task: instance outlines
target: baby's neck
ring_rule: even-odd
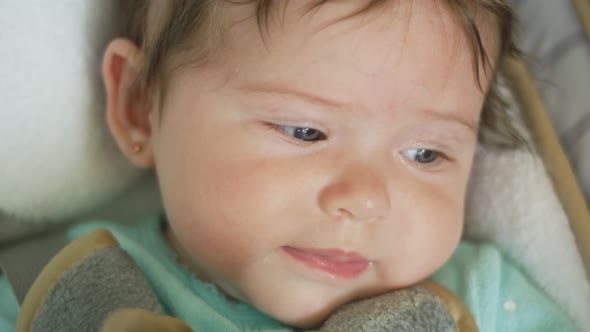
[[[165,223],[162,230],[165,240],[168,246],[173,252],[175,254],[177,263],[183,266],[195,276],[195,277],[203,282],[214,284],[212,280],[196,266],[190,255],[182,245],[173,232],[168,223]]]
[[[239,300],[227,293],[220,287],[197,266],[191,256],[182,245],[173,232],[168,223],[165,223],[162,229],[162,233],[166,243],[176,256],[176,262],[184,267],[196,278],[205,283],[208,283],[215,286],[219,293],[224,296],[229,300],[234,301],[239,301]]]

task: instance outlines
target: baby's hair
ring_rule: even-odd
[[[277,4],[276,0],[123,0],[120,11],[122,36],[129,39],[141,48],[144,56],[144,62],[136,84],[137,90],[158,88],[162,100],[164,98],[167,82],[171,73],[185,64],[200,65],[210,60],[211,52],[222,43],[223,32],[222,25],[215,21],[219,7],[225,3],[237,4],[256,3],[256,16],[260,32],[263,38],[269,30],[269,20],[271,9]],[[472,54],[475,78],[481,89],[480,64],[485,72],[491,69],[506,57],[519,57],[520,53],[514,44],[512,36],[515,18],[509,0],[446,0],[439,2],[448,8],[457,21],[462,27]],[[487,92],[480,120],[479,142],[503,148],[518,148],[527,146],[526,141],[515,127],[512,118],[507,110],[507,103],[501,96],[495,83],[498,77],[497,72],[492,72],[493,80]],[[497,26],[499,53],[497,59],[490,59],[484,47],[476,17],[482,17]],[[394,0],[367,0],[367,4],[344,19],[366,12],[380,5]],[[331,0],[316,0],[308,11],[316,9]]]

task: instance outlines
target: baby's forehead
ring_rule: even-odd
[[[451,110],[462,112],[479,111],[481,107],[478,103],[482,95],[474,79],[469,49],[464,45],[459,53],[455,44],[449,42],[449,37],[438,28],[441,23],[433,23],[428,15],[417,14],[410,21],[398,20],[387,24],[382,21],[374,21],[360,25],[351,19],[334,23],[319,30],[308,22],[293,21],[278,28],[265,40],[261,37],[255,20],[243,21],[233,27],[232,33],[227,36],[227,55],[223,55],[219,65],[200,69],[199,75],[186,74],[187,80],[180,83],[187,86],[194,76],[210,80],[202,74],[215,76],[219,71],[224,73],[217,86],[248,87],[247,91],[256,90],[294,90],[316,95],[320,99],[326,99],[353,109],[372,112],[383,111],[378,116],[386,116],[385,112],[400,109],[431,109],[435,99],[440,112]],[[379,19],[386,20],[386,15],[376,15]],[[478,97],[469,100],[465,95]],[[461,31],[454,26],[457,34]],[[422,7],[414,6],[416,11]],[[463,102],[460,106],[458,100]]]
[[[282,23],[276,22],[267,26],[268,32],[261,36],[258,23],[254,18],[240,21],[232,25],[226,39],[225,54],[219,54],[224,67],[228,65],[228,58],[240,63],[252,65],[264,61],[267,66],[282,62],[286,56],[295,59],[292,70],[298,72],[302,69],[297,65],[306,64],[312,67],[319,62],[324,66],[338,68],[347,58],[346,69],[359,71],[376,79],[382,79],[404,68],[403,59],[410,57],[423,61],[420,65],[421,69],[428,68],[432,75],[452,76],[453,71],[473,76],[473,50],[463,30],[450,11],[431,4],[422,5],[423,1],[416,4],[387,1],[387,10],[378,11],[374,8],[363,12],[358,11],[366,7],[359,6],[343,9],[338,4],[328,3],[316,8],[316,13],[304,13],[305,18],[300,18],[302,9],[291,6],[291,12],[284,12]],[[433,53],[445,63],[434,67],[430,62]],[[483,40],[486,47],[493,48],[490,41]],[[244,13],[234,13],[236,19],[244,16]],[[237,7],[242,11],[248,11],[246,7]]]
[[[431,1],[327,1],[288,1],[275,6],[264,7],[264,14],[260,14],[260,3],[253,1],[248,5],[238,5],[226,7],[228,38],[224,39],[231,49],[227,54],[242,56],[241,49],[250,46],[251,40],[243,36],[254,33],[260,36],[261,42],[258,46],[266,50],[277,48],[292,47],[295,51],[304,44],[311,44],[321,31],[324,36],[328,32],[334,39],[342,38],[356,44],[358,49],[364,47],[366,35],[361,36],[363,31],[369,31],[371,38],[378,39],[383,46],[382,52],[394,54],[404,48],[407,43],[417,44],[422,43],[429,52],[443,53],[450,50],[452,54],[450,66],[463,61],[465,56],[470,57],[470,61],[481,64],[485,54],[489,54],[491,59],[497,59],[499,34],[498,22],[481,13],[484,9],[472,8],[477,12],[461,11],[445,2]],[[471,16],[475,17],[474,26],[463,24],[464,16]],[[382,32],[395,28],[400,32],[393,36]],[[438,40],[442,42],[435,45]]]
[[[453,1],[389,1],[385,0],[345,1],[253,1],[203,1],[211,6],[208,11],[189,19],[180,16],[194,12],[193,5],[171,2],[158,7],[169,6],[169,10],[160,10],[160,18],[169,13],[168,26],[162,25],[162,36],[153,38],[152,46],[147,55],[149,68],[154,74],[148,73],[147,86],[151,76],[156,77],[151,81],[167,81],[181,65],[192,64],[214,63],[222,67],[228,67],[228,59],[234,58],[244,62],[249,57],[260,55],[247,54],[246,50],[252,49],[253,38],[248,37],[256,36],[256,49],[266,51],[278,48],[291,48],[294,55],[304,43],[313,43],[319,34],[331,34],[334,39],[343,38],[356,45],[358,50],[363,49],[366,36],[361,33],[368,29],[372,32],[369,36],[373,39],[382,37],[379,53],[394,54],[404,49],[407,43],[423,43],[427,53],[443,54],[446,49],[454,52],[445,68],[450,68],[457,63],[463,64],[466,58],[471,57],[469,66],[474,76],[479,76],[487,52],[495,61],[497,52],[498,28],[492,12],[477,7],[480,1],[471,2],[473,6],[456,6]],[[402,32],[396,40],[381,32],[395,26]],[[430,36],[436,33],[442,42],[433,46]],[[334,48],[332,58],[339,58],[338,49]],[[447,74],[433,72],[433,76]],[[381,69],[372,73],[378,76]],[[362,66],[361,62],[350,66]],[[475,64],[480,68],[476,73]]]

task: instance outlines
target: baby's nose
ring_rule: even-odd
[[[365,168],[360,169],[349,170],[325,186],[320,193],[319,198],[319,204],[322,210],[331,217],[336,220],[367,221],[374,221],[385,218],[390,214],[390,196],[385,179],[379,177],[378,172]]]

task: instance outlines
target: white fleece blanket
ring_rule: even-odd
[[[13,216],[8,222],[0,214],[0,237],[25,232],[33,226],[18,220],[35,220],[39,223],[71,219],[117,195],[125,188],[131,191],[123,195],[121,199],[100,209],[116,220],[123,220],[131,214],[129,210],[146,210],[143,199],[147,191],[151,209],[158,205],[155,183],[149,182],[142,187],[133,185],[140,173],[133,170],[117,151],[107,132],[103,111],[102,90],[99,74],[102,49],[112,33],[110,21],[113,0],[88,1],[84,0],[62,0],[58,1],[30,0],[24,1],[0,0],[0,44],[3,50],[0,54],[0,158],[0,213]],[[489,240],[496,243],[517,262],[559,303],[572,315],[583,330],[590,330],[590,288],[566,218],[540,160],[523,152],[501,152],[479,149],[473,173],[466,216],[466,237]]]
[[[584,331],[590,331],[590,284],[587,280],[583,264],[567,219],[539,157],[524,151],[497,151],[481,148],[477,154],[470,187],[466,212],[465,237],[473,239],[489,241],[496,244],[526,271],[528,275],[574,318],[579,327]],[[526,306],[526,303],[516,304]]]
[[[137,174],[119,154],[108,133],[105,122],[100,69],[103,47],[113,34],[111,20],[112,0],[89,1],[81,0],[65,0],[55,1],[33,0],[22,1],[0,0],[0,99],[2,103],[0,107],[0,209],[6,214],[19,216],[31,220],[59,220],[86,210],[125,188],[136,178]]]

